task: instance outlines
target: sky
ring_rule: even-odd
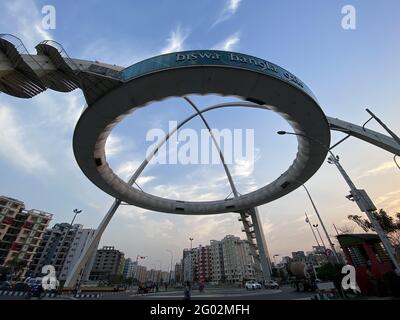
[[[361,125],[369,118],[364,108],[369,107],[395,132],[400,132],[399,116],[400,84],[399,2],[395,0],[376,1],[372,0],[354,1],[227,0],[181,1],[176,0],[140,1],[62,1],[4,0],[0,3],[0,32],[13,34],[21,39],[30,53],[36,53],[34,47],[43,40],[52,39],[60,42],[71,57],[99,61],[126,67],[134,63],[159,54],[183,50],[216,49],[240,52],[268,60],[292,72],[311,88],[325,114]],[[87,227],[96,228],[114,199],[91,183],[79,169],[72,151],[72,138],[74,127],[86,103],[80,89],[67,94],[47,91],[27,101],[0,93],[0,194],[23,200],[28,208],[34,208],[55,214],[52,223],[71,221],[73,208],[83,209],[76,221]],[[140,263],[151,268],[168,268],[172,250],[174,263],[182,257],[182,248],[190,246],[189,237],[194,237],[193,246],[208,244],[211,239],[221,239],[229,233],[243,237],[237,213],[201,216],[188,216],[159,213],[131,206],[121,206],[103,236],[100,245],[113,245],[135,260],[137,254],[148,256]],[[235,163],[230,167],[239,191],[243,194],[260,187],[277,178],[293,162],[297,146],[293,136],[278,136],[275,131],[291,129],[282,118],[270,111],[234,108],[208,112],[206,116],[212,128],[254,129],[256,163],[253,168],[245,162]],[[156,128],[167,130],[169,120],[180,122],[193,111],[183,99],[171,98],[154,104],[130,115],[115,128],[106,145],[107,160],[115,172],[125,179],[138,167],[151,143],[145,140],[148,130]],[[400,171],[396,168],[391,154],[351,137],[335,149],[343,165],[358,187],[366,189],[376,205],[392,214],[400,211]],[[221,164],[203,165],[154,165],[147,167],[139,181],[142,190],[161,196],[184,200],[212,200],[225,198],[230,192]],[[314,224],[318,222],[304,190],[298,189],[284,197],[259,207],[266,238],[271,255],[278,254],[282,257],[298,250],[312,250],[313,236],[303,216],[306,211]],[[325,162],[318,172],[306,183],[330,233],[334,235],[333,223],[340,228],[349,224],[347,214],[361,214],[355,204],[347,200],[348,188],[334,167]],[[348,31],[342,27],[342,7],[351,4],[356,10],[356,28]],[[55,30],[42,28],[42,8],[46,5],[54,6],[56,14]],[[191,96],[200,109],[228,99],[215,96]],[[184,127],[198,131],[204,128],[200,120],[195,119]],[[385,133],[379,125],[371,121],[367,127]],[[333,143],[344,136],[339,133],[332,133]]]

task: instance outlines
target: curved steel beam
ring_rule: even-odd
[[[396,155],[400,155],[400,145],[393,138],[372,130],[364,128],[355,124],[338,119],[337,118],[327,117],[331,130],[340,131],[348,134],[361,140],[365,141],[389,152]]]

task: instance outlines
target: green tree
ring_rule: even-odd
[[[381,209],[377,212],[373,213],[379,223],[384,231],[386,232],[389,239],[392,243],[398,253],[400,247],[400,213],[397,213],[394,218],[388,214],[385,210]],[[349,215],[348,219],[354,222],[366,232],[371,231],[375,231],[370,221],[358,215]]]
[[[27,262],[20,259],[17,258],[19,257],[16,257],[11,260],[9,260],[6,264],[6,268],[12,273],[13,277],[17,280],[19,280],[21,276],[23,271],[27,264]]]

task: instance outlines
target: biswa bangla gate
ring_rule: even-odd
[[[121,203],[172,214],[201,215],[234,212],[239,213],[258,271],[258,278],[271,279],[271,263],[257,207],[281,197],[298,188],[315,174],[325,159],[329,150],[331,130],[337,130],[371,143],[393,154],[400,155],[400,148],[393,138],[348,122],[326,116],[313,93],[299,78],[274,63],[255,57],[240,53],[210,50],[201,50],[171,53],[150,58],[128,67],[118,66],[91,61],[70,58],[60,44],[53,41],[44,41],[36,46],[37,54],[29,54],[19,39],[10,35],[0,35],[0,91],[19,98],[30,98],[48,89],[64,92],[69,92],[78,88],[83,91],[87,104],[76,126],[73,137],[73,150],[78,165],[90,181],[115,199],[66,281],[65,287],[74,287],[80,280],[87,261],[95,253],[102,234]],[[185,201],[162,198],[133,187],[142,171],[173,133],[193,118],[200,117],[206,127],[210,128],[203,114],[223,107],[226,111],[239,107],[257,108],[278,113],[290,124],[297,136],[298,148],[296,156],[289,168],[279,175],[277,179],[255,191],[243,195],[238,192],[221,151],[220,157],[232,191],[232,197],[215,201]],[[114,126],[128,114],[169,97],[182,97],[194,111],[193,115],[179,123],[144,160],[128,181],[122,180],[108,165],[105,150],[105,144]],[[193,94],[205,95],[210,94],[240,97],[243,101],[218,104],[201,110],[187,97]],[[220,152],[219,146],[214,138],[215,145]]]

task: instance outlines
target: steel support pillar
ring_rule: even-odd
[[[264,234],[261,221],[257,206],[250,211],[250,215],[252,220],[254,233],[255,233],[257,244],[260,261],[261,266],[264,278],[264,280],[270,280],[272,275],[272,269],[271,264],[270,257]]]

